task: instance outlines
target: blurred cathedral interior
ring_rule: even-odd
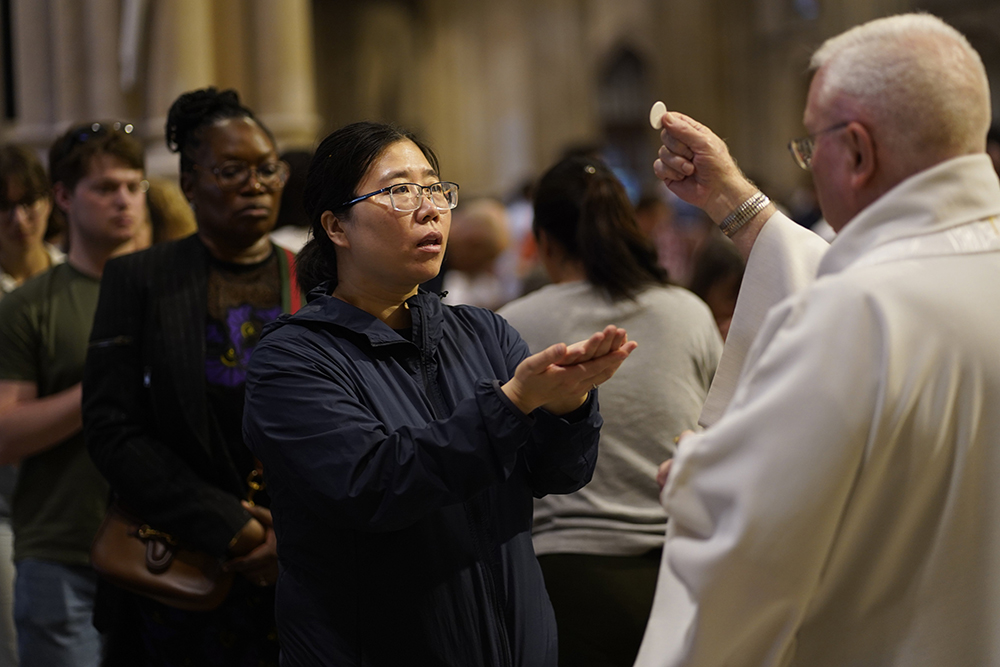
[[[983,58],[992,81],[1000,81],[1000,3],[989,0],[373,0],[0,0],[3,113],[0,140],[43,149],[68,126],[83,120],[117,119],[133,123],[146,146],[149,175],[177,178],[177,157],[164,146],[163,129],[168,104],[181,92],[209,85],[235,89],[275,133],[281,150],[309,149],[330,130],[360,118],[392,121],[417,132],[438,151],[446,178],[461,183],[463,196],[516,197],[527,182],[568,151],[596,151],[614,167],[636,203],[659,185],[651,174],[659,137],[648,125],[648,109],[657,99],[704,122],[726,139],[744,171],[773,196],[793,207],[809,189],[808,174],[798,169],[785,151],[789,138],[803,134],[801,117],[809,81],[808,56],[824,39],[866,19],[920,9],[940,16],[966,34]],[[993,87],[994,117],[998,115],[1000,88]]]

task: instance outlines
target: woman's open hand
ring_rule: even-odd
[[[633,341],[628,341],[626,331],[610,324],[603,331],[594,333],[589,339],[569,345],[558,343],[522,361],[516,369],[514,378],[503,385],[502,390],[514,404],[526,414],[540,406],[556,414],[565,414],[578,408],[586,401],[589,391],[613,376],[620,365],[638,345]]]

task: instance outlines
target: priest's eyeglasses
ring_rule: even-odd
[[[427,197],[438,210],[443,211],[454,209],[458,203],[458,195],[459,185],[453,182],[438,182],[433,184],[425,186],[414,183],[405,183],[395,184],[361,196],[342,204],[336,208],[345,208],[380,194],[388,193],[393,209],[400,212],[411,212],[418,209],[421,205],[424,197]]]
[[[847,126],[850,121],[846,121],[832,126],[810,135],[789,141],[788,148],[798,166],[804,170],[808,171],[811,169],[811,165],[816,138],[821,134],[841,129]]]

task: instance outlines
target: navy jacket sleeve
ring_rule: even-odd
[[[537,498],[549,494],[565,494],[578,490],[590,481],[596,464],[598,452],[599,431],[603,421],[599,413],[595,389],[583,407],[570,415],[558,416],[540,408],[533,412],[536,421],[523,452],[529,469],[532,492]],[[500,316],[493,315],[497,327],[499,339],[506,353],[509,377],[513,377],[517,365],[530,354],[528,347],[515,329]]]
[[[589,396],[586,404],[572,416],[575,420],[554,415],[542,409],[534,411],[538,419],[525,453],[530,474],[532,492],[537,498],[549,494],[566,494],[580,489],[591,480],[598,456],[599,429],[603,422],[598,409],[596,390]]]

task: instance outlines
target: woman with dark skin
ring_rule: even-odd
[[[414,136],[382,123],[356,123],[331,134],[319,145],[307,177],[305,198],[314,238],[300,253],[299,274],[312,299],[302,310],[269,326],[254,354],[247,377],[246,441],[268,470],[281,563],[277,602],[283,665],[354,665],[555,666],[556,628],[530,540],[531,496],[573,491],[588,481],[596,456],[600,422],[594,389],[610,377],[636,346],[613,324],[575,344],[558,343],[533,356],[513,329],[491,311],[467,306],[443,306],[439,296],[417,288],[439,272],[459,187],[441,179],[435,154]]]
[[[167,124],[168,145],[181,154],[181,187],[196,214],[197,234],[128,257],[107,267],[91,340],[84,383],[84,425],[91,455],[123,505],[150,525],[173,536],[180,543],[218,556],[237,577],[227,600],[211,612],[185,612],[142,597],[133,597],[141,646],[125,648],[112,637],[110,655],[122,657],[122,664],[178,665],[183,664],[241,665],[276,664],[278,653],[273,613],[274,587],[277,576],[276,542],[266,492],[256,493],[253,506],[246,502],[257,465],[241,439],[245,366],[265,324],[297,306],[299,295],[292,274],[291,254],[271,243],[268,236],[276,218],[288,166],[279,160],[273,137],[232,92],[209,89],[183,94],[171,108]],[[137,650],[146,657],[138,661],[129,651]]]

